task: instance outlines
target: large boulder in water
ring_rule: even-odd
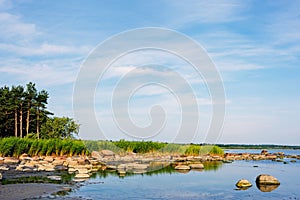
[[[249,181],[245,179],[243,179],[239,180],[236,184],[236,187],[241,188],[248,188],[252,186],[252,185]]]
[[[259,185],[280,185],[280,182],[274,177],[270,175],[264,174],[259,175],[256,179],[256,184]]]

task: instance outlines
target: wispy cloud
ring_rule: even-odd
[[[55,56],[70,55],[85,55],[89,52],[91,48],[87,46],[81,46],[77,47],[73,46],[55,45],[55,44],[44,43],[40,45],[35,45],[33,44],[25,46],[10,44],[1,44],[0,42],[0,51],[7,53],[5,54],[10,54],[22,56],[39,56],[43,55],[50,56],[57,55]]]
[[[7,12],[3,12],[1,13],[0,14],[0,36],[3,38],[28,37],[32,37],[32,36],[37,34],[36,25],[32,23],[27,23],[22,21],[21,17],[11,14]]]
[[[32,81],[37,83],[42,86],[59,85],[74,82],[76,78],[77,72],[79,68],[80,62],[83,60],[80,58],[78,59],[61,59],[55,60],[55,59],[39,61],[40,62],[32,61],[26,61],[19,59],[15,59],[5,60],[0,61],[0,71],[2,77],[9,77],[16,82],[27,82]],[[6,83],[1,81],[1,85]]]

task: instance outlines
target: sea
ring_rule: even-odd
[[[155,171],[139,174],[129,174],[125,176],[120,176],[115,172],[99,172],[93,176],[80,187],[69,194],[69,197],[88,199],[148,199],[152,200],[173,199],[184,199],[188,200],[193,199],[251,199],[284,199],[288,200],[295,199],[300,199],[300,160],[292,159],[284,159],[284,162],[279,162],[267,160],[257,161],[235,161],[231,163],[225,163],[219,162],[205,163],[205,170],[193,170],[182,172],[174,170],[171,166]],[[255,184],[256,177],[261,174],[268,174],[277,178],[281,182],[277,188],[273,186],[261,188]],[[238,190],[235,185],[240,179],[246,179],[254,185],[246,190]],[[235,149],[233,150],[224,150],[228,153],[261,153],[260,149]],[[295,150],[275,149],[268,152],[283,152],[289,155],[300,155],[300,150]]]

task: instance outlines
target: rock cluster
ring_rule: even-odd
[[[71,157],[63,156],[37,156],[31,157],[26,154],[22,154],[19,158],[9,157],[0,157],[0,172],[4,173],[9,170],[13,170],[23,172],[47,172],[66,171],[71,174],[75,173],[75,181],[81,181],[90,177],[92,173],[101,170],[109,170],[117,171],[120,176],[124,176],[127,173],[144,173],[150,170],[156,170],[171,164],[174,168],[180,172],[187,172],[190,170],[203,170],[204,166],[203,163],[211,161],[220,161],[225,163],[234,161],[235,160],[272,160],[277,161],[285,157],[295,159],[292,161],[296,163],[296,159],[300,159],[300,155],[294,156],[285,155],[279,152],[272,154],[266,151],[263,151],[259,154],[237,153],[227,153],[222,156],[216,155],[186,156],[178,155],[156,154],[145,154],[141,155],[133,153],[128,153],[124,155],[119,155],[109,150],[103,150],[101,151],[93,151],[89,157],[85,156],[75,156]],[[256,181],[260,183],[268,179],[264,176],[262,176]],[[59,180],[59,177],[49,177],[54,180]],[[243,180],[239,185],[244,185]]]
[[[260,174],[262,175],[257,176],[256,180],[256,184],[257,188],[263,192],[269,192],[275,190],[280,184],[280,183],[277,178],[274,177],[270,175],[264,174]],[[241,179],[236,183],[236,187],[240,188],[238,189],[243,189],[243,190],[247,189],[253,185],[249,182],[249,181],[245,179]]]

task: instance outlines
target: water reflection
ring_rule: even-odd
[[[203,162],[205,172],[206,171],[212,171],[210,170],[216,171],[222,167],[223,162],[217,161],[211,161],[207,162]]]
[[[124,172],[121,173],[116,170],[109,170],[99,171],[95,174],[94,174],[89,178],[98,178],[96,177],[102,178],[106,178],[109,176],[119,176],[120,178],[124,178],[125,176],[144,175],[149,176],[165,174],[185,173],[189,173],[191,171],[196,171],[200,172],[207,171],[216,171],[221,168],[223,163],[222,162],[214,161],[210,161],[208,162],[203,162],[204,168],[204,169],[181,170],[175,170],[174,166],[171,164],[167,162],[150,162],[149,168],[145,171],[127,171],[123,173]]]
[[[268,185],[256,184],[257,187],[260,191],[265,192],[270,192],[278,188],[280,186],[278,185]]]

